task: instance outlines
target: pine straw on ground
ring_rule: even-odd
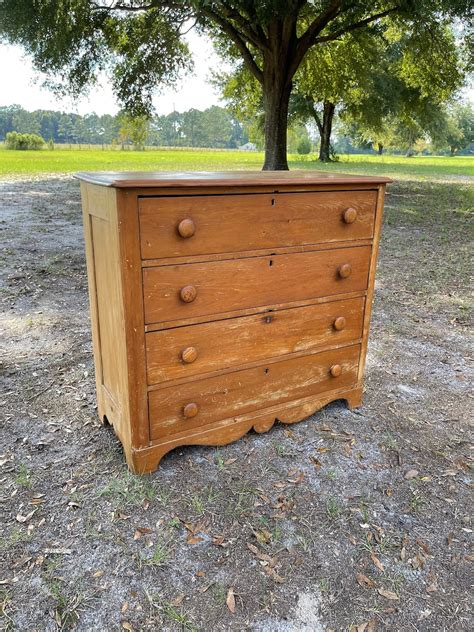
[[[392,184],[387,201],[363,408],[350,412],[338,401],[306,421],[290,427],[278,426],[264,436],[252,435],[224,448],[190,447],[168,454],[156,474],[141,478],[128,474],[118,441],[96,419],[87,293],[78,183],[68,178],[0,183],[3,241],[2,265],[3,385],[0,448],[1,475],[0,602],[4,630],[193,630],[320,631],[337,630],[471,630],[469,575],[474,560],[468,548],[472,533],[469,518],[470,484],[468,329],[471,308],[466,298],[469,275],[469,188],[463,183],[406,181]]]

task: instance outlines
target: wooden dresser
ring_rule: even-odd
[[[332,400],[345,399],[350,407],[360,406],[385,185],[390,179],[301,171],[285,172],[153,173],[80,173],[83,208],[99,417],[110,422],[122,443],[129,466],[135,472],[153,471],[167,451],[185,444],[223,445],[238,439],[251,429],[266,433],[277,420],[288,424],[304,419]]]

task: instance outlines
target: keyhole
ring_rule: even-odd
[[[273,260],[270,260],[269,262],[269,266],[272,267],[273,263]]]
[[[276,203],[276,200],[274,199],[272,199],[271,204],[273,207]]]
[[[265,374],[268,374],[269,372],[269,368],[265,368]]]

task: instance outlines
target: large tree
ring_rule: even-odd
[[[370,142],[382,154],[383,147],[392,144],[405,148],[410,155],[416,140],[428,135],[433,142],[439,142],[445,135],[445,107],[464,81],[464,69],[452,30],[441,24],[427,28],[420,24],[411,32],[391,27],[387,30],[383,46],[378,48],[378,58],[368,73],[365,88],[357,99],[347,99],[342,107],[341,117],[349,136],[355,141]]]
[[[143,114],[151,111],[151,94],[158,84],[173,81],[190,62],[188,50],[182,39],[183,29],[193,20],[198,28],[210,34],[226,38],[235,46],[249,71],[262,86],[265,115],[265,169],[287,169],[286,140],[289,100],[296,72],[311,49],[339,39],[344,34],[365,28],[386,16],[398,23],[435,25],[441,20],[472,16],[471,0],[312,0],[94,0],[4,0],[0,5],[0,36],[10,42],[19,43],[31,54],[38,69],[59,77],[61,82],[78,94],[102,69],[111,72],[116,93],[122,103],[131,113]]]

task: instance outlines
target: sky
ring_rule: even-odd
[[[78,101],[67,99],[59,99],[47,89],[41,87],[41,75],[34,70],[31,63],[20,47],[0,44],[0,84],[3,88],[0,93],[0,106],[17,104],[28,110],[45,109],[75,112],[82,115],[94,112],[98,114],[115,114],[119,109],[106,76],[100,78],[101,86],[95,86],[88,95]],[[201,110],[214,105],[222,105],[217,94],[208,81],[210,70],[218,68],[220,64],[209,39],[190,32],[186,37],[192,52],[195,66],[193,75],[188,75],[174,90],[167,90],[154,98],[154,104],[158,114],[168,114],[174,110],[185,111],[192,107]]]
[[[119,107],[116,102],[109,83],[104,75],[100,79],[100,85],[94,87],[89,94],[78,101],[67,99],[59,99],[47,89],[41,87],[41,75],[34,70],[31,63],[20,47],[0,44],[0,84],[3,88],[0,94],[0,106],[18,104],[27,110],[46,109],[78,113],[82,115],[94,112],[100,115],[117,113]],[[186,111],[192,107],[202,110],[213,105],[223,105],[218,95],[208,80],[212,69],[222,69],[222,64],[217,56],[209,39],[192,31],[186,35],[195,63],[194,73],[185,77],[174,91],[169,89],[154,98],[153,102],[158,114],[167,114],[175,110]],[[474,87],[472,84],[463,91],[463,97],[474,103]]]

